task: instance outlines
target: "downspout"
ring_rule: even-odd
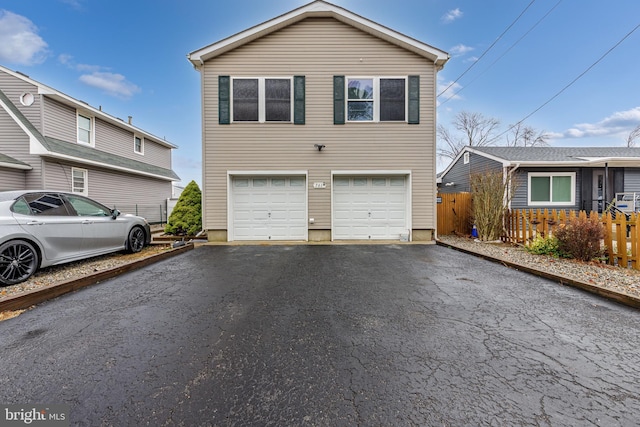
[[[508,183],[509,185],[507,190],[508,194],[507,193],[508,201],[508,209],[511,209],[512,191],[513,174],[521,165],[520,163],[516,163],[516,164],[508,173]]]
[[[608,187],[609,171],[608,167],[608,163],[609,162],[605,163],[605,174],[603,186],[603,192],[604,198],[601,209],[603,213],[604,212],[609,202]]]

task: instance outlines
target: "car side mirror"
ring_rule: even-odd
[[[118,209],[113,209],[111,212],[111,216],[114,220],[120,215],[120,211],[116,210]]]

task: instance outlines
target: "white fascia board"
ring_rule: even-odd
[[[0,167],[12,169],[25,170],[30,170],[34,169],[31,166],[13,163],[3,162],[0,161]]]
[[[373,35],[414,52],[434,62],[438,67],[442,67],[449,60],[449,54],[441,50],[404,35],[339,7],[321,0],[318,0],[287,13],[195,51],[191,52],[186,56],[196,69],[202,66],[206,60],[213,58],[238,47],[309,17],[331,17]]]

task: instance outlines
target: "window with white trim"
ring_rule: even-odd
[[[80,194],[87,196],[88,194],[88,171],[85,169],[75,168],[71,168],[72,184],[72,192]]]
[[[141,137],[137,136],[134,136],[134,152],[138,154],[144,154],[144,141]]]
[[[576,176],[576,172],[560,172],[556,173],[540,172],[530,172],[528,175],[528,204],[532,206],[541,205],[575,205],[575,200]]]
[[[293,103],[292,76],[283,78],[233,78],[231,85],[231,99],[232,121],[237,122],[292,122],[293,112]]]
[[[347,77],[346,87],[347,121],[352,122],[377,122],[392,121],[405,122],[407,115],[407,77],[367,77],[363,78]]]
[[[94,118],[91,116],[86,114],[78,113],[77,116],[77,138],[79,143],[90,145],[94,145],[95,138],[94,131]]]

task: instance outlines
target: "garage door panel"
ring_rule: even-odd
[[[333,188],[334,211],[333,216],[334,223],[333,227],[335,239],[358,239],[398,240],[402,234],[408,234],[407,217],[407,196],[406,176],[393,176],[391,177],[335,177]]]
[[[276,177],[263,177],[233,178],[232,190],[233,206],[232,220],[233,240],[306,240],[307,236],[306,214],[306,179],[302,177],[293,177],[280,176]]]

